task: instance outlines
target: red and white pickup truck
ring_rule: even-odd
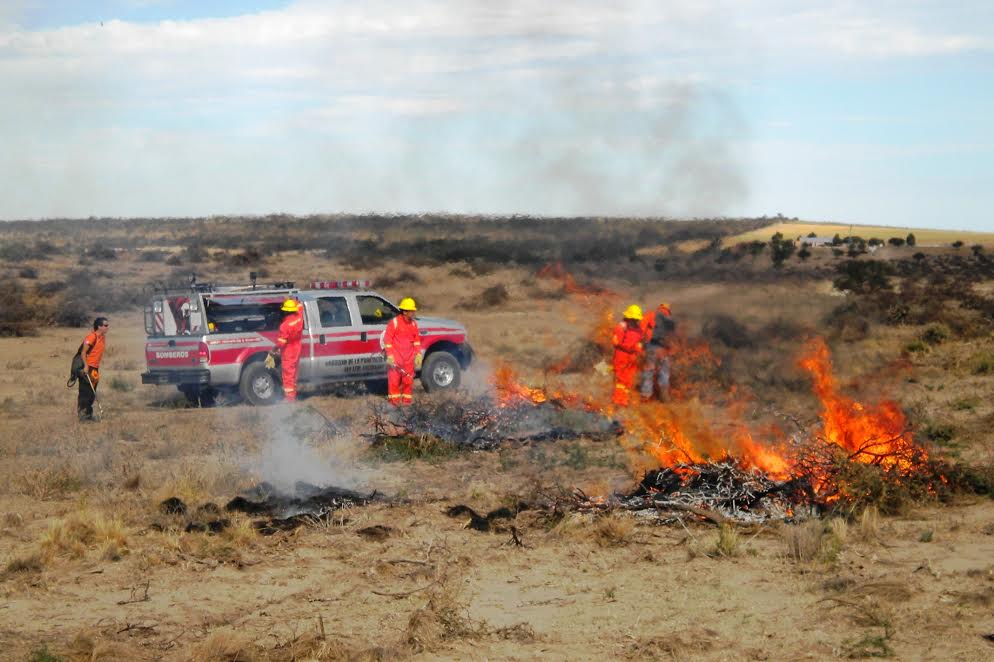
[[[287,296],[299,300],[304,306],[304,330],[298,379],[301,384],[323,384],[383,380],[387,374],[380,339],[387,323],[400,312],[393,303],[369,288],[369,281],[314,281],[309,289],[297,289],[293,283],[279,283],[269,286],[219,286],[195,283],[187,288],[157,290],[145,311],[147,371],[142,374],[142,384],[175,384],[192,401],[212,404],[216,395],[237,396],[253,404],[269,404],[282,397],[278,370],[268,370],[263,363],[268,352],[274,348],[281,315],[279,308]],[[417,317],[425,355],[420,377],[427,392],[457,387],[473,358],[465,327],[453,321],[427,317]]]

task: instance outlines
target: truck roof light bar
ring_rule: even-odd
[[[325,280],[317,281],[311,281],[310,289],[338,289],[369,288],[371,285],[371,280],[362,280],[356,279],[354,280],[345,280],[331,281]]]

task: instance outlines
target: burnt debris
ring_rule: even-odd
[[[792,519],[800,505],[813,503],[813,492],[808,480],[802,477],[783,481],[774,480],[761,472],[744,468],[731,461],[690,464],[683,464],[647,472],[636,488],[629,494],[616,494],[606,499],[594,499],[578,493],[576,506],[581,510],[598,510],[617,508],[633,511],[650,511],[661,520],[674,521],[689,513],[716,521],[758,522],[773,519]]]
[[[266,481],[229,500],[224,509],[229,512],[240,512],[250,515],[263,515],[268,517],[252,523],[262,535],[271,535],[279,531],[288,531],[303,525],[323,521],[330,521],[333,513],[342,508],[367,505],[371,503],[388,501],[387,497],[375,491],[367,494],[344,488],[331,486],[321,487],[299,481],[294,485],[293,494],[282,493]]]
[[[475,450],[494,450],[504,442],[535,442],[565,439],[570,440],[583,437],[598,440],[614,438],[623,432],[622,424],[594,411],[566,407],[554,400],[538,403],[522,402],[499,407],[488,395],[469,399],[457,398],[415,400],[413,405],[402,408],[379,406],[374,409],[373,421],[375,430],[373,441],[404,435],[432,437],[457,447]]]

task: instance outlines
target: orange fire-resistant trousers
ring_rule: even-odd
[[[408,361],[404,361],[402,365],[390,366],[388,369],[388,401],[394,405],[404,406],[411,405],[413,401],[413,376],[415,372],[414,359],[413,357]]]
[[[628,406],[630,402],[630,394],[634,387],[635,379],[638,372],[638,356],[616,350],[614,357],[613,364],[615,376],[615,384],[612,399],[613,403],[620,406]]]
[[[297,377],[299,362],[301,351],[301,343],[298,338],[297,340],[286,343],[281,352],[281,372],[284,395],[286,400],[292,402],[297,399]]]

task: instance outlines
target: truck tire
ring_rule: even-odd
[[[282,393],[280,385],[272,371],[266,368],[262,362],[253,362],[244,368],[239,385],[241,394],[243,399],[253,405],[268,405],[277,401]]]
[[[448,389],[454,389],[459,387],[461,379],[461,370],[459,362],[452,354],[442,351],[437,351],[427,356],[421,369],[421,382],[428,393]]]

